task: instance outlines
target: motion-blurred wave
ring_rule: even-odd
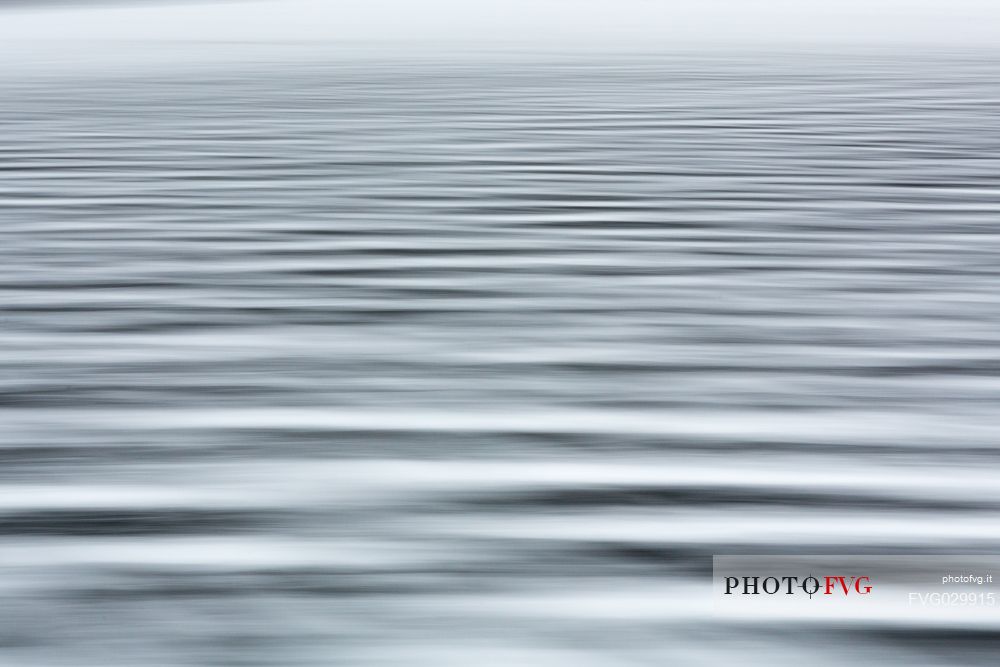
[[[713,621],[708,580],[712,553],[983,553],[1000,548],[998,461],[1000,274],[1000,71],[995,60],[907,58],[698,59],[669,57],[270,61],[185,71],[0,76],[0,234],[2,489],[0,496],[0,663],[23,665],[835,665],[853,661],[906,665],[993,665],[1000,638],[997,625],[955,627],[723,624]]]

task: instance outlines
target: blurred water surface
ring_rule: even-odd
[[[690,56],[260,57],[180,67],[10,67],[0,75],[0,420],[0,665],[436,665],[836,665],[851,662],[909,665],[994,665],[1000,645],[1000,626],[784,625],[714,621],[708,584],[712,553],[984,553],[1000,549],[997,400],[1000,396],[1000,69],[995,55]]]

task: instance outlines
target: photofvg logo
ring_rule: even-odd
[[[1000,591],[994,591],[994,572],[1000,569],[1000,556],[906,556],[783,556],[716,556],[713,560],[713,606],[717,614],[744,621],[825,619],[894,621],[918,618],[932,622],[988,618],[1000,631],[1000,618],[996,615]]]
[[[725,576],[725,595],[793,595],[804,594],[811,598],[815,596],[852,595],[868,595],[873,591],[871,576],[827,575],[820,577],[810,575],[805,577],[793,576],[755,576]]]

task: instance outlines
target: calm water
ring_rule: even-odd
[[[597,667],[645,665],[995,665],[1000,626],[765,624],[714,620],[708,584],[712,553],[983,553],[1000,550],[1000,58],[985,55],[492,57],[284,56],[223,59],[199,66],[189,52],[183,66],[11,66],[0,75],[0,462],[0,664],[15,666],[391,665]]]

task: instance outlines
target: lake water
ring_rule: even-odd
[[[993,54],[525,54],[404,55],[215,48],[204,63],[190,44],[154,61],[94,62],[83,49],[63,59],[13,61],[0,76],[0,664],[15,666],[556,666],[995,665],[1000,623],[956,625],[722,622],[714,616],[708,583],[713,553],[986,553],[1000,551],[1000,56]]]

